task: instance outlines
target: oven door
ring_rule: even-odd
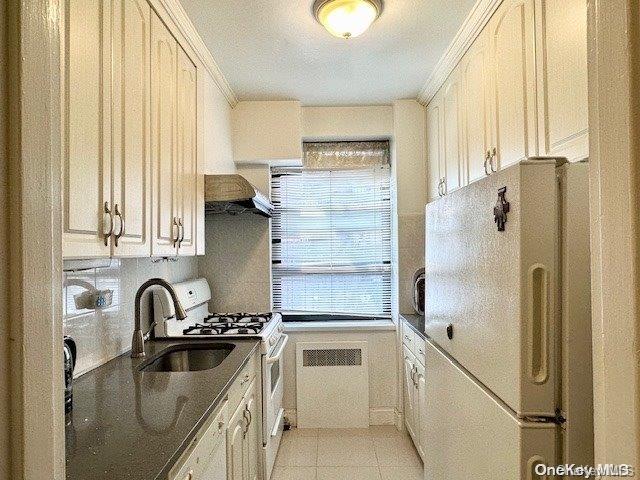
[[[283,396],[283,367],[284,351],[288,341],[288,336],[284,333],[277,343],[267,354],[262,356],[263,383],[262,388],[263,426],[262,430],[265,459],[265,478],[268,479],[272,470],[282,434],[284,419],[284,411],[282,406]]]

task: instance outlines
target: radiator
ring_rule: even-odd
[[[367,428],[369,424],[369,381],[367,341],[354,341],[352,342],[297,342],[296,347],[297,418],[298,428]]]

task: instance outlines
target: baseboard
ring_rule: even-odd
[[[369,424],[374,426],[385,425],[394,425],[401,429],[403,423],[402,418],[402,414],[393,407],[385,407],[381,408],[370,408],[369,419]],[[284,416],[289,425],[293,427],[297,427],[297,411],[294,409],[285,409]]]
[[[391,407],[385,407],[381,408],[370,408],[369,421],[369,425],[394,425],[396,420],[395,408]]]

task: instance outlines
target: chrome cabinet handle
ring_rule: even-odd
[[[240,385],[242,386],[249,381],[250,377],[250,375],[249,374],[245,374],[243,379],[241,380]]]
[[[404,338],[410,342],[411,342],[411,338],[407,335],[405,333]]]
[[[178,217],[174,217],[173,219],[172,230],[172,236],[173,246],[175,247],[179,247],[180,228],[179,225],[178,221]]]
[[[490,150],[487,150],[485,154],[484,164],[484,168],[485,174],[487,176],[491,175],[488,169],[488,163],[490,159]]]
[[[192,480],[193,478],[193,470],[189,470],[187,474],[184,478],[183,480]]]
[[[493,147],[490,153],[491,153],[490,159],[489,161],[491,172],[496,173],[497,171],[497,148]],[[496,166],[494,169],[494,158],[496,161]]]
[[[443,198],[447,193],[447,190],[446,177],[443,177],[442,180],[442,194]]]
[[[252,422],[252,414],[247,405],[246,407],[245,405],[245,410],[243,413],[243,418],[244,418],[246,422],[246,426],[244,431],[243,432],[243,438],[246,438],[246,436],[249,430],[249,428]]]
[[[109,229],[105,231],[103,226],[104,246],[108,246],[108,241],[113,232],[114,224],[114,217],[113,213],[109,207],[109,202],[105,200],[104,205],[104,214],[109,216]],[[103,224],[104,226],[104,218],[103,220]]]
[[[181,234],[179,242],[179,249],[184,240],[185,234],[184,226],[182,218],[180,218],[178,219],[179,225],[179,229],[180,227]]]
[[[224,428],[225,423],[222,421],[221,420],[218,424],[218,433],[222,433]]]
[[[125,222],[121,212],[120,212],[118,203],[117,205],[116,203],[114,209],[115,216],[119,218],[120,222],[120,228],[119,233],[114,236],[114,243],[116,247],[118,247],[119,239],[124,235],[125,229]]]

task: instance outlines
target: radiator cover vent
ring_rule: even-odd
[[[352,349],[309,349],[303,351],[303,367],[309,367],[334,366],[362,366],[362,350],[358,348],[354,348]]]

